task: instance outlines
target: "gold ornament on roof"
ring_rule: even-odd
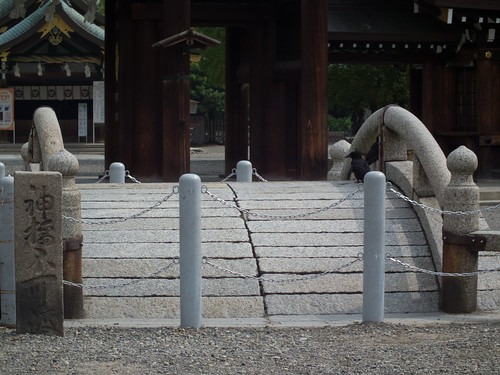
[[[0,52],[0,61],[4,62],[7,61],[8,57],[9,53],[10,55],[10,50],[5,50]]]
[[[41,39],[48,35],[48,39],[51,44],[56,45],[60,44],[63,39],[63,35],[68,36],[66,37],[71,38],[70,33],[75,32],[70,26],[65,23],[59,15],[55,14],[52,20],[43,25],[38,31],[42,34],[40,38]]]

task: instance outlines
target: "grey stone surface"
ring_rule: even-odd
[[[255,252],[258,258],[343,258],[348,257],[353,258],[363,253],[363,246],[359,245],[360,246],[305,246],[281,247],[269,246],[255,247]],[[429,248],[426,246],[413,246],[409,247],[395,246],[386,246],[385,250],[387,256],[399,257],[416,256],[429,256]]]
[[[307,279],[308,275],[286,274],[264,274],[263,278],[270,280],[263,282],[264,293],[269,294],[288,294],[292,293],[297,294],[320,293],[361,293],[363,289],[363,273],[337,273],[325,275],[314,279]],[[423,274],[407,273],[386,273],[386,292],[394,292],[409,291],[413,292],[424,291],[435,291],[437,287],[437,282],[435,277]],[[305,276],[304,279],[292,282],[285,282],[288,280],[293,280]],[[279,280],[282,282],[275,282]]]
[[[138,278],[154,276],[157,277],[178,277],[179,267],[172,266],[171,268],[165,269],[173,260],[167,259],[163,259],[159,260],[150,258],[146,259],[106,259],[84,258],[83,264],[85,277],[104,278],[112,277],[117,278],[123,277],[130,278]],[[245,258],[241,259],[209,259],[213,264],[237,272],[252,276],[257,276],[256,261],[252,258]],[[213,266],[203,267],[203,277],[236,277]]]
[[[139,297],[180,296],[179,278],[171,279],[166,279],[152,278],[135,280],[115,278],[98,278],[90,280],[86,285],[85,292],[85,296],[124,296],[128,297],[133,296]],[[256,296],[260,295],[259,286],[257,280],[252,280],[220,278],[204,278],[202,285],[203,296]]]
[[[362,313],[362,294],[303,294],[283,295],[271,295],[264,297],[268,306],[268,314],[273,315],[342,314],[357,314]],[[397,312],[401,313],[410,312],[425,312],[438,311],[438,307],[439,297],[438,292],[406,292],[404,293],[386,293],[385,298],[385,311],[388,313]]]
[[[294,273],[299,274],[325,272],[336,272],[338,269],[340,273],[362,272],[363,266],[363,262],[360,260],[352,264],[350,264],[358,258],[303,258],[299,259],[281,258],[263,258],[259,259],[259,265],[262,272],[271,273]],[[425,257],[402,257],[397,259],[410,265],[429,270],[432,270],[434,266],[431,258],[429,256]],[[394,262],[387,261],[386,268],[386,272],[401,272],[406,270],[402,266]]]
[[[58,335],[63,336],[64,332],[63,327],[64,316],[63,303],[63,262],[61,213],[62,175],[57,172],[16,172],[14,179],[15,255],[16,261],[16,327],[18,333],[29,333]]]
[[[85,250],[85,256],[88,258],[137,258],[141,259],[154,258],[160,259],[163,258],[174,258],[179,256],[179,247],[178,243],[90,243],[86,243]],[[253,258],[251,243],[247,242],[211,242],[202,244],[202,254],[207,257],[226,258]]]
[[[157,318],[178,318],[180,310],[179,297],[85,297],[86,317],[90,319],[95,318],[142,318],[146,319]],[[259,296],[247,296],[243,297],[202,297],[203,315],[206,318],[216,317],[219,318],[259,317],[264,316],[264,309],[263,298]]]

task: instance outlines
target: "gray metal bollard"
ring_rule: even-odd
[[[183,174],[179,180],[179,209],[180,231],[180,305],[181,327],[192,328],[200,328],[202,325],[202,292],[201,283],[202,279],[201,270],[202,265],[201,242],[201,180],[199,176],[194,174]]]
[[[0,162],[0,309],[1,313],[0,318],[0,324],[10,326],[14,326],[16,322],[15,266],[14,239],[14,178],[10,176],[5,176],[5,165]]]
[[[251,161],[242,160],[237,163],[236,170],[236,181],[239,182],[252,182],[252,174],[253,170]]]
[[[363,259],[364,263],[363,270],[363,322],[384,322],[384,299],[385,277],[385,202],[386,182],[385,175],[381,172],[368,172],[364,179],[364,250]]]
[[[109,183],[112,183],[121,184],[125,183],[125,167],[123,163],[118,162],[114,162],[110,165],[109,172]]]

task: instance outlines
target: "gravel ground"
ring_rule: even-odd
[[[10,329],[0,328],[0,371],[1,375],[20,374],[90,374],[97,375],[120,374],[354,374],[498,374],[500,370],[500,322],[486,323],[458,323],[415,325],[406,325],[382,323],[356,324],[340,327],[302,328],[204,328],[199,330],[172,328],[127,329],[114,327],[108,328],[66,328],[64,338],[39,335],[17,335]]]

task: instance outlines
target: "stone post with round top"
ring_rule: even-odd
[[[469,234],[479,229],[479,189],[473,180],[473,174],[478,165],[477,156],[465,146],[461,146],[449,154],[447,161],[447,166],[451,174],[450,182],[444,190],[442,204],[444,212],[443,219],[443,262],[442,271],[446,273],[453,273],[462,274],[473,273],[478,270],[478,251],[484,248],[485,241]],[[441,310],[451,313],[467,313],[474,312],[477,307],[477,275],[469,276],[442,276]]]

